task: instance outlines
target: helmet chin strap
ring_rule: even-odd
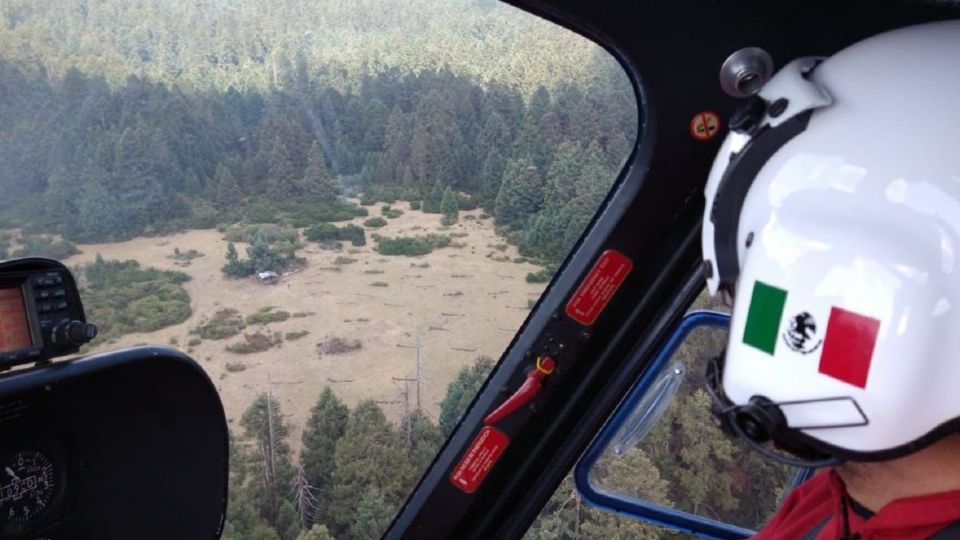
[[[819,468],[835,466],[843,462],[840,458],[825,453],[796,441],[778,440],[778,435],[789,429],[786,424],[786,420],[776,403],[761,397],[754,397],[748,405],[735,405],[726,397],[720,384],[722,372],[722,354],[708,361],[706,376],[706,388],[712,402],[712,411],[717,425],[728,434],[745,442],[749,448],[768,458],[785,465],[803,468]],[[773,450],[771,445],[780,446],[787,452],[792,452],[795,456]],[[825,456],[816,458],[803,457],[801,454]]]
[[[830,457],[822,459],[809,459],[798,457],[793,457],[787,454],[774,451],[766,444],[759,441],[745,433],[737,421],[732,421],[731,425],[735,434],[746,443],[749,448],[770,459],[785,465],[802,468],[807,468],[816,469],[835,466],[844,462],[836,457]]]

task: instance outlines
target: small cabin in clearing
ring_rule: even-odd
[[[279,282],[279,277],[277,273],[272,271],[267,271],[263,272],[259,272],[257,275],[258,281],[262,284],[275,284]]]

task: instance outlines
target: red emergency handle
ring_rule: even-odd
[[[490,426],[504,419],[531,401],[539,392],[542,386],[542,380],[548,375],[552,373],[555,367],[555,361],[550,357],[538,358],[536,367],[528,372],[525,380],[515,393],[509,397],[496,409],[489,414],[484,420],[484,424]]]

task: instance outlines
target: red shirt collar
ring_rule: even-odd
[[[960,490],[897,499],[883,506],[873,517],[866,519],[851,510],[845,486],[835,470],[830,470],[830,490],[837,507],[837,517],[842,517],[842,511],[846,510],[848,531],[844,531],[843,519],[832,520],[837,539],[846,532],[859,533],[865,538],[882,538],[921,539],[929,536],[948,525],[960,520]]]

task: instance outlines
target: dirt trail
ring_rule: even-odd
[[[219,390],[233,429],[239,430],[239,416],[257,394],[265,391],[269,374],[277,398],[291,426],[291,445],[298,448],[301,427],[323,387],[328,385],[351,406],[364,399],[376,399],[394,423],[403,413],[403,384],[392,379],[414,377],[416,349],[416,327],[420,324],[422,352],[422,406],[435,419],[447,386],[459,369],[481,354],[497,359],[529,313],[527,302],[538,298],[544,286],[525,283],[525,275],[540,268],[528,263],[498,262],[486,255],[519,257],[514,246],[500,251],[491,246],[504,244],[494,231],[491,219],[463,220],[466,215],[478,216],[480,211],[462,212],[459,224],[442,229],[439,216],[414,211],[404,203],[395,205],[406,212],[379,230],[368,230],[368,246],[353,249],[347,242],[342,252],[324,251],[311,242],[299,253],[309,260],[305,269],[283,277],[278,285],[262,285],[253,280],[229,280],[220,272],[227,243],[217,230],[196,230],[162,237],[140,238],[124,242],[78,246],[82,253],[65,261],[72,266],[93,260],[98,252],[106,259],[135,259],[145,266],[183,271],[193,278],[186,285],[194,313],[185,323],[155,332],[127,335],[102,349],[141,344],[172,344],[190,353],[203,366]],[[204,340],[199,346],[189,347],[190,331],[201,319],[224,307],[236,308],[244,317],[266,306],[310,315],[264,326],[264,331],[290,332],[308,330],[307,336],[266,352],[242,355],[225,351],[226,346],[243,340],[242,334],[223,340]],[[385,257],[373,251],[372,231],[385,236],[413,236],[432,232],[465,234],[453,240],[466,247],[440,249],[421,257]],[[314,345],[327,335],[361,340],[361,350],[340,355],[318,355]],[[174,250],[197,250],[205,255],[180,268],[170,256]],[[357,259],[354,263],[337,266],[333,261],[339,256]],[[228,373],[226,363],[242,363],[247,369]],[[416,395],[412,384],[408,391],[412,405]],[[370,208],[372,216],[379,213],[379,205]],[[387,283],[385,287],[371,285],[376,282]],[[247,327],[248,334],[259,327]]]

